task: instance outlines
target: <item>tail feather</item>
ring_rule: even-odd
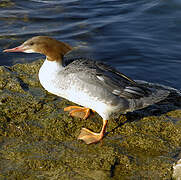
[[[144,108],[148,106],[159,102],[163,100],[168,96],[170,92],[166,90],[162,90],[158,89],[160,90],[154,90],[148,97],[144,97],[139,99],[129,99],[129,108],[127,112],[129,111],[133,112],[132,111]]]

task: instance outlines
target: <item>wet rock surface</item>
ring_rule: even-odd
[[[87,145],[77,139],[82,127],[86,127],[95,131],[100,131],[102,124],[102,119],[96,113],[91,117],[86,120],[71,117],[63,111],[63,108],[73,103],[50,94],[43,89],[38,80],[38,71],[42,63],[42,60],[29,64],[18,64],[11,67],[0,66],[0,179],[84,179],[90,180],[125,179],[171,179],[173,172],[173,163],[176,163],[181,157],[181,96],[175,90],[170,90],[170,94],[168,98],[161,102],[144,109],[116,117],[113,117],[109,122],[106,136],[103,141],[97,144]]]

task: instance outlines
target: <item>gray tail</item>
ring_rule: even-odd
[[[144,97],[139,99],[129,99],[129,110],[127,111],[131,111],[131,112],[135,110],[141,109],[153,104],[157,103],[163,100],[168,96],[170,92],[166,90],[156,90],[154,89],[152,93],[148,97]]]

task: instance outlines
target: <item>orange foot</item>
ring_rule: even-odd
[[[107,122],[107,120],[103,120],[103,125],[102,129],[100,133],[95,133],[85,128],[82,128],[80,135],[79,134],[78,139],[82,140],[87,144],[97,143],[98,142],[102,139],[103,139],[106,128]]]
[[[103,137],[103,134],[99,133],[95,133],[85,128],[82,128],[80,135],[79,134],[78,139],[83,140],[86,144],[90,144],[99,142]]]
[[[73,117],[77,117],[81,118],[86,119],[89,117],[91,109],[83,107],[77,106],[70,106],[65,108],[64,107],[64,111],[69,111],[69,114]],[[95,112],[94,110],[93,112]]]

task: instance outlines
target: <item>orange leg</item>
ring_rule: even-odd
[[[88,108],[77,106],[71,106],[64,108],[64,111],[69,111],[69,114],[74,117],[79,117],[80,118],[87,119],[89,117],[90,113],[90,109]],[[94,110],[93,112],[95,112]]]
[[[78,136],[78,140],[79,139],[83,140],[86,144],[90,144],[99,142],[102,138],[103,139],[105,131],[106,131],[107,122],[108,122],[107,120],[103,120],[103,125],[100,133],[95,133],[85,128],[82,128],[80,135]]]

